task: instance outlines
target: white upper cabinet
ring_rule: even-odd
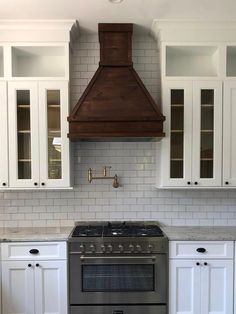
[[[70,145],[67,137],[68,129],[67,117],[69,113],[69,52],[77,33],[77,23],[73,20],[46,21],[42,20],[13,22],[5,20],[0,23],[0,136],[0,143],[1,147],[0,158],[0,189],[25,189],[70,188]]]
[[[192,161],[192,184],[199,186],[221,186],[221,175],[222,153],[222,82],[213,82],[205,81],[203,82],[193,82],[193,130]]]
[[[8,87],[8,95],[9,117],[9,138],[11,138],[11,142],[9,150],[10,186],[14,188],[26,187],[27,188],[49,188],[70,187],[69,141],[67,137],[67,123],[66,119],[68,115],[68,82],[58,82],[44,82],[40,83],[34,82],[9,82]]]
[[[161,150],[161,160],[157,174],[157,186],[164,188],[228,188],[236,188],[236,167],[234,163],[236,156],[236,127],[234,126],[236,118],[236,111],[234,104],[236,100],[236,23],[234,22],[184,21],[154,20],[152,29],[157,38],[161,53],[162,104],[166,121],[164,125],[166,136],[159,145]],[[182,106],[174,104],[173,94],[182,94]]]
[[[163,110],[166,117],[166,121],[164,125],[166,135],[161,143],[162,147],[161,170],[161,176],[162,180],[161,185],[166,186],[171,186],[175,187],[180,185],[185,186],[191,182],[191,162],[192,132],[192,86],[191,82],[180,83],[176,82],[171,82],[166,85],[163,91],[163,101],[164,105]]]
[[[67,120],[69,104],[68,103],[68,82],[40,82],[39,85],[39,131],[40,153],[40,178],[41,186],[50,187],[63,187],[70,186],[70,179],[69,140],[67,136],[68,130],[68,124]]]
[[[166,117],[165,128],[166,137],[161,141],[161,165],[159,185],[163,187],[188,187],[221,186],[221,174],[222,132],[222,82],[196,81],[197,82],[180,81],[169,81],[165,83],[163,90],[163,110]]]
[[[38,120],[38,105],[37,82],[8,82],[8,101],[9,123],[9,137],[10,141],[9,146],[9,153],[10,187],[37,187],[39,184],[39,146],[38,127],[39,129]]]
[[[4,188],[8,186],[9,185],[8,176],[8,129],[7,124],[8,126],[7,120],[8,122],[7,115],[7,87],[6,82],[1,81],[3,82],[0,82],[0,148],[1,146],[0,153],[0,188]]]

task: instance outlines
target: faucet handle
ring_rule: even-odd
[[[109,176],[110,169],[113,167],[109,166],[104,166],[103,171],[103,173],[104,177]]]

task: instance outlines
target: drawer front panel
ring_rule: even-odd
[[[221,259],[232,259],[234,250],[233,245],[233,241],[170,241],[169,252],[170,258],[181,259],[189,259],[194,258],[198,259],[201,258],[205,259],[209,258],[214,259],[214,258]]]
[[[66,242],[14,242],[10,243],[2,243],[2,260],[34,260],[67,259],[67,246]]]

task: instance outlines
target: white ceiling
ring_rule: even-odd
[[[0,0],[0,19],[77,19],[82,30],[90,31],[94,32],[97,31],[97,24],[100,22],[129,22],[137,24],[136,30],[145,30],[150,29],[151,23],[153,19],[199,19],[222,20],[236,20],[236,0],[125,0],[120,4],[112,4],[107,0]]]

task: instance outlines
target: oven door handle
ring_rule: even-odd
[[[156,260],[156,256],[152,255],[154,256],[83,256],[83,255],[79,257],[81,258],[79,259],[84,260],[90,260],[103,259],[112,260],[110,259],[126,260],[130,259],[137,260],[145,260],[149,259]]]

